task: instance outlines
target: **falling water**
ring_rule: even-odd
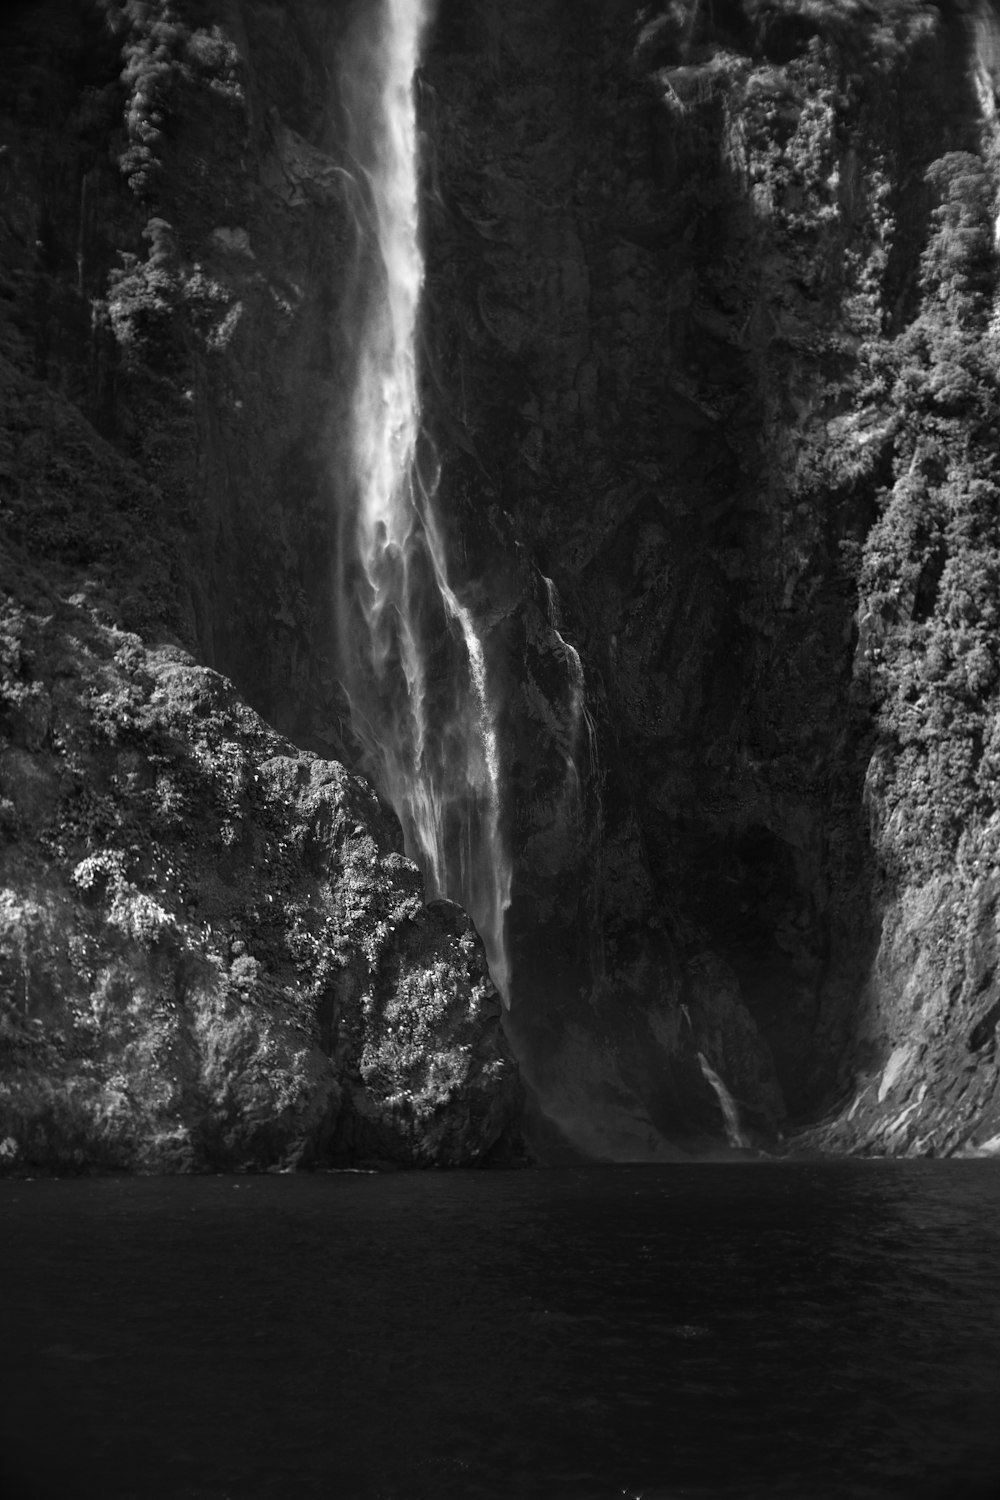
[[[712,1068],[703,1054],[699,1050],[698,1058],[703,1076],[716,1094],[724,1119],[727,1141],[731,1146],[742,1148],[746,1146],[739,1119],[738,1108],[722,1079]]]
[[[424,266],[419,233],[417,127],[414,82],[429,0],[371,0],[356,23],[343,80],[351,166],[356,195],[359,251],[358,295],[348,303],[346,332],[354,350],[355,378],[349,419],[350,458],[341,507],[338,590],[340,675],[369,772],[400,818],[408,854],[422,866],[428,898],[447,897],[466,907],[483,939],[494,983],[509,1004],[509,965],[504,931],[512,878],[500,827],[500,773],[496,723],[483,644],[472,615],[450,580],[445,535],[435,508],[437,464],[421,427],[417,343]]]
[[[567,669],[570,690],[568,747],[565,756],[568,787],[578,797],[580,789],[580,778],[577,764],[581,747],[582,730],[587,733],[587,770],[592,782],[595,778],[598,770],[596,729],[586,702],[585,679],[579,651],[563,637],[560,601],[553,579],[543,575],[547,598],[549,625],[557,641]]]

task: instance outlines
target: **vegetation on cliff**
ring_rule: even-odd
[[[931,164],[926,177],[941,202],[932,212],[932,232],[920,266],[921,311],[898,338],[871,351],[871,391],[891,404],[894,482],[876,496],[881,514],[866,539],[859,578],[859,678],[870,692],[880,735],[869,771],[868,791],[876,816],[875,843],[889,868],[914,876],[944,869],[955,859],[963,839],[978,842],[983,818],[995,812],[1000,773],[1000,741],[996,739],[997,693],[1000,682],[1000,488],[995,473],[1000,426],[1000,368],[993,306],[996,271],[993,231],[995,188],[983,160],[967,153],[952,153]]]
[[[990,6],[898,0],[679,0],[636,8],[513,0],[505,7],[442,4],[420,87],[429,140],[428,404],[444,457],[442,498],[503,701],[506,815],[514,840],[515,1034],[564,1103],[639,1138],[719,1129],[718,1107],[697,1065],[701,1050],[765,1135],[836,1105],[824,1142],[887,1152],[976,1150],[997,1133],[1000,881],[999,348],[996,251],[998,34]],[[83,1111],[38,1140],[86,1135],[96,1160],[141,1160],[140,1138],[188,1162],[288,1160],[372,1129],[407,1159],[485,1150],[513,1096],[468,929],[445,909],[419,915],[413,877],[359,783],[293,747],[351,757],[330,665],[330,477],[343,402],[343,301],[352,225],[329,70],[346,11],[311,1],[65,5],[44,32],[26,13],[10,24],[3,157],[0,494],[9,558],[4,780],[9,1054],[41,1100],[48,1069]],[[142,1103],[142,1034],[158,1059],[183,1057],[160,1103]],[[109,1040],[106,1056],[84,1019],[96,1003]],[[130,994],[143,1018],[126,1038]],[[310,865],[317,836],[331,864]]]
[[[981,935],[992,898],[960,872],[991,843],[997,796],[992,760],[996,421],[994,411],[995,22],[988,7],[811,0],[709,4],[676,0],[619,14],[596,2],[539,36],[532,6],[510,4],[488,55],[498,104],[483,98],[477,70],[484,33],[453,15],[431,64],[443,201],[435,324],[444,368],[462,370],[451,403],[476,454],[466,482],[486,490],[564,603],[560,631],[578,648],[598,731],[599,763],[585,771],[581,806],[602,808],[598,846],[561,826],[551,723],[565,713],[552,628],[524,586],[514,763],[524,831],[521,881],[551,929],[538,963],[558,954],[547,989],[569,972],[568,1017],[585,993],[615,1042],[597,1044],[655,1101],[647,1018],[668,1016],[670,1037],[654,1065],[677,1100],[688,1091],[685,1039],[708,1028],[711,998],[727,996],[726,1048],[712,1060],[742,1100],[773,1098],[773,1073],[793,1121],[846,1099],[839,1142],[895,1151],[946,1150],[990,1136],[996,1090],[991,1009],[999,980]],[[565,856],[602,871],[576,906],[551,850],[562,840]],[[921,1006],[929,1033],[878,1098],[890,1059]],[[558,946],[568,931],[584,933],[599,980],[590,987]],[[916,897],[933,874],[948,887]]]
[[[322,317],[343,208],[334,161],[299,135],[330,103],[304,84],[295,27],[304,16],[248,8],[235,30],[209,6],[124,4],[19,12],[2,22],[6,197],[0,228],[6,275],[0,311],[0,533],[0,1167],[27,1170],[270,1168],[371,1158],[411,1165],[472,1163],[513,1142],[520,1091],[478,939],[457,908],[423,905],[420,874],[402,855],[398,827],[363,781],[287,740],[246,705],[251,696],[279,723],[310,721],[313,742],[340,747],[332,685],[324,680],[323,625],[331,528],[323,421],[331,399],[311,378],[331,358]],[[242,696],[218,667],[242,676]]]
[[[280,1167],[369,1156],[410,1164],[474,1162],[509,1133],[518,1085],[498,1027],[499,1007],[475,936],[458,908],[423,906],[420,874],[398,851],[398,831],[365,783],[283,741],[240,701],[229,683],[173,645],[150,645],[115,624],[113,605],[90,590],[63,599],[30,570],[6,564],[0,648],[0,820],[0,1126],[6,1166],[162,1170]]]

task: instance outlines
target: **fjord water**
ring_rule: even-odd
[[[626,1497],[919,1497],[993,1494],[1000,1458],[1000,1163],[843,1161],[420,1174],[4,1182],[0,1187],[3,1326],[0,1353],[7,1495],[189,1500],[467,1500],[619,1500]]]

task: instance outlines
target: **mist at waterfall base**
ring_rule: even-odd
[[[1000,1172],[994,1162],[837,1162],[554,1169],[550,1171],[0,1182],[0,1275],[7,1290],[0,1355],[0,1492],[9,1500],[97,1496],[108,1500],[637,1500],[740,1500],[994,1495],[1000,1470]]]

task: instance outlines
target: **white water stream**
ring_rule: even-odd
[[[424,267],[420,238],[415,78],[430,0],[370,0],[356,21],[343,78],[343,99],[349,119],[349,149],[357,194],[359,250],[358,296],[346,310],[349,340],[355,351],[354,388],[349,417],[349,472],[343,486],[339,541],[339,671],[369,773],[400,818],[407,852],[423,869],[428,899],[444,896],[466,907],[483,939],[493,980],[509,1005],[509,964],[505,930],[512,875],[500,825],[500,771],[496,721],[484,646],[472,614],[451,580],[444,528],[435,509],[437,466],[422,430],[417,350]]]
[[[710,1065],[703,1053],[699,1051],[697,1055],[702,1073],[707,1082],[716,1094],[723,1117],[727,1140],[732,1147],[743,1148],[747,1144],[740,1125],[738,1108],[735,1101],[721,1078]]]
[[[565,663],[569,680],[569,729],[567,747],[564,753],[568,789],[579,800],[581,785],[577,762],[581,746],[581,731],[585,729],[587,738],[587,771],[591,781],[595,780],[598,771],[596,727],[586,703],[586,688],[584,672],[579,652],[561,633],[563,627],[561,606],[556,586],[551,578],[542,575],[546,591],[549,625],[557,641]]]

